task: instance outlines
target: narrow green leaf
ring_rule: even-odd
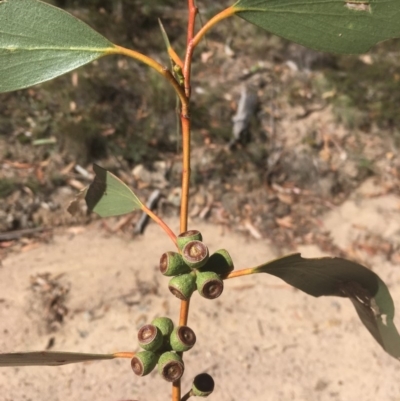
[[[169,38],[165,29],[162,23],[161,19],[158,19],[159,24],[162,35],[164,42],[165,45],[167,50],[171,48],[171,44],[170,43]]]
[[[267,263],[254,268],[253,273],[267,273],[280,278],[289,284],[315,297],[324,296],[333,296],[348,297],[352,302],[362,322],[378,343],[382,346],[385,351],[395,358],[400,359],[400,336],[393,322],[395,308],[388,288],[378,275],[361,265],[341,258],[320,258],[308,259],[302,258],[300,254],[294,254]]]
[[[132,190],[117,177],[111,173],[99,166],[94,164],[93,168],[96,175],[94,180],[88,189],[85,198],[89,211],[93,211],[97,213],[102,217],[116,216],[129,213],[142,208],[142,204]]]
[[[270,32],[300,44],[317,50],[336,53],[364,53],[377,43],[387,39],[400,37],[400,0],[394,0],[261,0],[238,0],[233,7],[237,10],[238,16]]]
[[[21,366],[58,366],[73,363],[77,363],[89,361],[114,359],[116,356],[112,354],[89,354],[83,353],[61,352],[55,352],[40,351],[36,352],[12,353],[0,353],[0,367]]]
[[[28,87],[53,78],[75,69],[100,57],[105,55],[114,45],[87,25],[66,12],[43,2],[35,0],[5,0],[0,2],[0,93]]]

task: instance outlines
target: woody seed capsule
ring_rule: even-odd
[[[178,326],[172,331],[170,338],[170,343],[173,350],[177,352],[183,352],[187,351],[192,348],[195,344],[196,340],[196,336],[193,330],[187,326]]]
[[[208,374],[207,373],[203,373],[196,376],[193,382],[191,392],[193,396],[206,397],[212,393],[214,389],[214,381],[212,377]]]
[[[196,289],[196,278],[194,274],[190,273],[189,274],[185,274],[178,276],[172,278],[169,283],[169,289],[173,295],[182,300],[189,300],[191,296]]]
[[[160,263],[159,267],[162,274],[166,276],[174,276],[185,273],[189,273],[191,269],[184,261],[182,257],[179,253],[173,252],[167,252],[162,255],[160,259]]]
[[[157,364],[158,359],[158,355],[150,351],[143,351],[138,353],[132,358],[131,362],[131,366],[134,373],[139,376],[144,376],[150,373],[154,368]]]
[[[234,265],[231,257],[229,253],[225,249],[221,249],[212,254],[209,258],[207,262],[201,269],[203,271],[212,271],[220,275],[228,274],[234,269]]]
[[[182,233],[178,235],[177,240],[178,247],[181,251],[187,243],[194,240],[201,241],[202,241],[202,237],[201,233],[197,230],[189,230],[187,231]]]
[[[205,272],[198,272],[196,280],[197,288],[200,295],[208,299],[214,299],[220,296],[223,291],[224,285],[222,280],[217,273],[209,271]]]
[[[192,268],[200,268],[205,265],[209,257],[209,251],[207,246],[203,242],[195,240],[197,241],[191,241],[186,244],[182,250],[182,257],[186,264]]]
[[[159,328],[151,324],[148,324],[141,327],[138,333],[138,341],[140,346],[144,349],[148,351],[156,351],[162,346],[163,342],[163,336]]]
[[[152,324],[157,327],[161,331],[163,338],[163,342],[162,346],[158,351],[158,352],[171,350],[170,341],[170,336],[174,328],[174,325],[171,319],[166,317],[159,317],[154,319],[151,323]]]
[[[165,380],[169,382],[173,382],[180,379],[184,372],[184,364],[180,356],[174,352],[169,351],[162,354],[159,359],[158,364],[158,370],[160,374]]]

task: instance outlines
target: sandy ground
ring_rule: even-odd
[[[264,275],[247,277],[227,281],[224,294],[213,302],[195,295],[192,302],[189,324],[197,334],[197,345],[185,356],[186,370],[183,381],[183,390],[187,391],[194,375],[205,371],[213,375],[217,387],[210,400],[295,401],[400,401],[400,363],[382,351],[359,321],[349,300],[334,298],[315,299],[293,289],[278,279]],[[157,266],[160,255],[167,250],[173,250],[172,242],[152,223],[143,237],[132,241],[109,235],[94,227],[76,235],[66,232],[55,236],[52,242],[27,252],[10,255],[0,269],[0,351],[44,350],[52,336],[54,340],[53,350],[104,353],[137,349],[135,337],[138,328],[155,317],[165,315],[177,321],[179,301],[167,291],[167,279],[159,274]],[[170,399],[170,385],[159,378],[156,372],[139,379],[131,371],[129,360],[115,360],[56,367],[0,368],[0,401],[35,400],[39,401],[78,400],[114,401],[131,399],[154,401]],[[375,187],[368,182],[339,208],[324,216],[321,223],[332,233],[335,243],[346,250],[354,239],[367,231],[400,242],[400,199],[392,195],[374,196]],[[251,267],[281,255],[284,251],[272,248],[265,240],[251,241],[232,233],[222,234],[218,227],[201,222],[192,222],[190,228],[200,229],[211,251],[226,247],[232,255],[237,268]],[[53,334],[46,330],[43,310],[30,289],[30,276],[46,272],[56,275],[62,273],[59,283],[72,286],[66,304],[69,311],[61,328]],[[396,305],[400,305],[400,269],[380,255],[368,258],[372,267],[388,284]],[[303,246],[299,249],[305,257],[320,256],[322,252],[315,246]],[[178,220],[167,221],[174,230],[178,228]]]

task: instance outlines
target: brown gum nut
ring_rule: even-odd
[[[182,233],[178,235],[177,240],[178,247],[181,251],[187,243],[194,240],[202,241],[202,237],[201,233],[197,230],[189,230],[187,231]]]
[[[200,268],[206,264],[208,260],[209,256],[209,251],[207,246],[203,242],[195,240],[197,241],[191,241],[186,244],[182,250],[182,257],[186,264],[192,268]]]
[[[159,267],[162,274],[166,276],[175,276],[181,274],[190,272],[190,268],[184,261],[182,257],[179,253],[169,251],[165,253],[161,256],[160,261]]]

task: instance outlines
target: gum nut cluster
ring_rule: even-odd
[[[174,277],[169,281],[169,289],[173,295],[182,300],[189,300],[193,293],[197,289],[200,295],[208,299],[214,299],[220,296],[223,291],[224,285],[221,276],[227,275],[234,269],[233,262],[229,254],[226,250],[222,249],[210,255],[208,248],[202,241],[202,236],[200,232],[196,230],[190,230],[181,234],[177,237],[177,241],[180,253],[170,251],[163,254],[160,259],[160,272],[166,276]]]
[[[143,351],[136,353],[131,362],[131,366],[134,373],[139,376],[144,376],[150,373],[157,365],[159,373],[166,381],[173,382],[181,378],[184,372],[184,363],[179,353],[187,351],[193,347],[196,341],[196,336],[192,329],[186,326],[180,326],[174,327],[172,320],[166,317],[161,317],[153,320],[151,324],[147,324],[141,327],[138,332],[138,342]]]

